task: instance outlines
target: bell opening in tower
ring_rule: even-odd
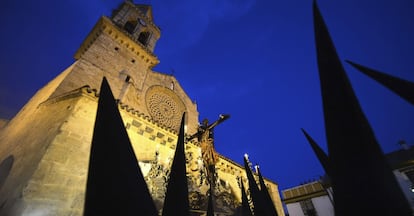
[[[146,46],[148,44],[149,36],[150,38],[150,33],[148,32],[141,32],[139,35],[138,40],[142,45]]]

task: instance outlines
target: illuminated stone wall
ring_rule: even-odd
[[[20,149],[11,154],[18,158],[26,157],[25,160],[16,161],[13,170],[20,169],[27,175],[22,178],[22,174],[9,176],[7,187],[15,187],[18,182],[17,188],[22,191],[15,195],[13,201],[9,200],[5,209],[12,209],[22,215],[40,214],[45,215],[82,215],[90,147],[97,104],[96,93],[89,88],[85,87],[43,103],[37,109],[37,117],[29,121],[41,123],[34,125],[37,131],[24,139],[19,139],[24,143],[31,143],[32,148]],[[133,147],[147,181],[148,186],[159,209],[161,209],[165,191],[165,181],[173,156],[177,139],[177,132],[159,125],[147,116],[120,104],[120,111]],[[223,208],[231,204],[234,209],[241,203],[241,194],[237,177],[246,179],[243,167],[226,158],[221,156],[217,166],[219,181],[219,186],[216,192],[223,201],[217,208]],[[203,197],[200,204],[194,203],[200,201],[197,195],[206,196],[208,188],[208,182],[200,175],[204,169],[202,164],[200,148],[193,143],[186,143],[187,167],[189,178],[190,199],[194,207],[201,211],[205,210],[207,198]],[[281,204],[276,185],[268,180],[267,183],[277,206],[281,209]]]
[[[24,207],[23,215],[30,215],[35,213],[39,215],[82,215],[83,211],[84,196],[88,166],[91,141],[97,106],[97,98],[87,94],[86,89],[81,89],[68,97],[61,97],[43,104],[44,108],[50,110],[53,106],[58,110],[66,110],[68,114],[56,131],[51,137],[53,137],[37,167],[34,173],[23,190],[21,199],[25,206]]]
[[[9,158],[13,158],[11,169],[7,174],[3,176],[2,183],[0,187],[0,215],[20,215],[23,203],[18,201],[18,198],[21,198],[23,189],[33,174],[38,164],[49,145],[56,135],[60,126],[65,120],[69,114],[68,110],[53,106],[46,107],[41,105],[53,92],[56,87],[66,76],[73,66],[70,66],[67,70],[62,73],[35,94],[30,100],[0,132],[0,164]],[[70,106],[73,102],[68,100],[66,106]]]

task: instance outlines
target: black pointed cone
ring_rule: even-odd
[[[184,143],[184,134],[185,112],[182,117],[180,129],[175,153],[171,168],[171,172],[169,177],[165,200],[164,201],[162,216],[174,215],[189,215],[189,211],[188,188],[186,170],[185,148]]]
[[[331,168],[331,177],[334,194],[335,210],[335,215],[353,215],[357,212],[363,215],[411,215],[411,211],[407,202],[375,138],[372,130],[362,111],[348,79],[343,68],[324,22],[315,1],[314,2],[314,22],[317,57],[323,102],[325,124]]]
[[[266,185],[262,176],[259,168],[258,167],[258,172],[260,187],[260,191],[262,195],[265,205],[266,215],[271,216],[276,216],[278,215],[272,199],[269,193]]]
[[[249,164],[246,157],[244,157],[244,164],[247,177],[249,185],[249,189],[251,198],[253,203],[253,211],[255,215],[265,215],[264,203],[259,189],[253,175],[252,171],[249,166]]]
[[[246,192],[245,191],[244,185],[242,179],[241,182],[241,186],[242,202],[241,210],[242,214],[240,215],[245,216],[253,216],[252,211],[251,211],[249,203]]]
[[[139,166],[126,131],[115,101],[106,78],[104,78],[102,82],[92,142],[86,191],[84,210],[84,216],[121,215],[137,215],[138,212],[142,215],[157,215],[156,209]]]
[[[331,170],[330,166],[329,157],[312,138],[304,129],[301,129],[303,133],[308,141],[317,157],[324,169],[327,174],[330,175]]]
[[[214,190],[213,192],[212,184],[210,184],[209,195],[208,201],[207,216],[214,216],[214,210],[213,199],[214,193],[213,195]]]
[[[392,76],[376,70],[366,67],[350,61],[345,61],[347,62],[358,70],[371,78],[375,80],[407,101],[413,105],[414,105],[414,83],[403,79]]]

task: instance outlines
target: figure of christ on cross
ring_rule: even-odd
[[[201,149],[203,163],[206,169],[207,174],[207,178],[211,185],[215,183],[215,166],[219,159],[217,154],[214,148],[214,142],[213,131],[214,127],[221,123],[230,117],[230,115],[220,114],[218,120],[213,123],[209,125],[208,119],[204,119],[202,123],[198,128],[198,132],[190,136],[188,140],[190,140],[197,137],[199,145]]]

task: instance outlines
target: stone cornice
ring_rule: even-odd
[[[38,107],[52,104],[65,100],[78,97],[83,95],[94,99],[97,101],[98,96],[99,96],[96,89],[92,89],[87,85],[86,85],[82,87],[71,91],[61,95],[51,98],[50,98],[43,102],[38,105]]]
[[[315,192],[298,196],[294,197],[295,198],[284,199],[285,204],[288,204],[298,202],[304,200],[311,199],[317,197],[323,196],[327,196],[329,194],[325,191],[319,191]]]
[[[39,107],[47,105],[52,104],[65,100],[82,96],[85,96],[93,100],[98,101],[99,93],[97,89],[94,89],[87,85],[82,87],[53,98],[51,98],[39,104]],[[177,136],[179,132],[171,128],[165,126],[154,120],[148,115],[135,109],[128,105],[123,103],[118,103],[119,109],[124,111],[128,113],[139,120],[147,123]],[[237,167],[243,171],[244,167],[236,162],[218,153],[220,159],[232,165]],[[191,141],[186,142],[192,147],[197,146],[195,142]],[[265,180],[274,184],[277,186],[278,184],[268,178],[264,178]],[[187,133],[185,137],[190,137]],[[175,147],[175,144],[171,145]],[[219,166],[221,165],[216,165]]]
[[[133,108],[126,104],[120,103],[119,104],[119,108],[126,111],[134,116],[138,117],[142,120],[147,121],[147,122],[152,124],[155,125],[155,126],[165,130],[176,135],[178,135],[178,132],[175,130],[171,128],[165,126],[161,124],[157,121],[155,121],[149,116]]]
[[[82,96],[86,96],[90,98],[92,98],[97,101],[99,97],[99,93],[97,89],[93,89],[88,85],[86,85],[82,87],[66,93],[62,95],[52,98],[49,99],[38,105],[42,106],[51,104],[68,99],[77,97]],[[123,110],[131,114],[135,117],[138,117],[138,119],[143,120],[147,122],[165,130],[178,136],[178,132],[176,130],[166,127],[162,125],[158,122],[153,120],[152,119],[151,117],[135,109],[126,104],[121,103],[117,103],[120,110]]]

